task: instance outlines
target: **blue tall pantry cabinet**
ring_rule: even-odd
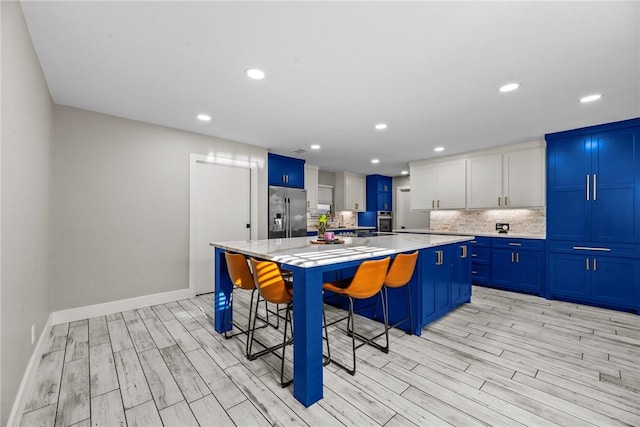
[[[636,311],[640,310],[640,118],[625,121],[546,135],[547,145],[547,214],[548,282],[545,296],[613,308]]]

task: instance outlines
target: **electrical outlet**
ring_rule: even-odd
[[[496,223],[496,230],[502,233],[505,233],[509,231],[509,224],[507,223]]]
[[[32,324],[31,329],[31,344],[33,345],[35,341],[36,324]]]

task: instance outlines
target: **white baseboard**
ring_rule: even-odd
[[[41,358],[47,344],[52,325],[52,314],[50,314],[39,338],[25,371],[10,414],[8,419],[7,426],[18,426],[20,425],[26,404],[29,397],[26,392],[31,389],[35,379]]]
[[[196,297],[194,292],[187,288],[178,290],[137,297],[75,308],[57,311],[51,313],[52,325],[76,321],[118,312],[136,309],[154,305],[162,304],[178,300]]]

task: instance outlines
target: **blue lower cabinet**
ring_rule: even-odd
[[[640,288],[638,283],[640,276],[640,260],[622,258],[592,257],[592,266],[591,295],[595,301],[607,306],[638,310],[640,302],[638,295]]]
[[[421,290],[422,313],[420,313],[420,328],[440,317],[459,305],[470,301],[471,293],[471,259],[468,244],[455,244],[439,247],[435,249],[422,251],[419,260],[420,275],[422,279]],[[462,249],[463,245],[467,249]]]
[[[543,291],[542,286],[542,279],[543,257],[541,251],[530,251],[514,249],[496,249],[494,248],[492,252],[491,279],[490,285],[504,289],[518,292],[531,293],[541,295]]]
[[[471,249],[472,265],[472,279],[474,284],[493,287],[511,291],[540,295],[544,295],[544,281],[545,275],[544,250],[545,242],[541,239],[524,239],[500,237],[490,238],[477,238],[472,243]]]
[[[487,285],[490,283],[491,273],[491,238],[483,237],[477,237],[472,241],[468,242],[471,254],[471,268],[472,284]]]
[[[549,273],[547,297],[567,300],[610,308],[617,309],[638,311],[640,307],[640,260],[631,258],[624,258],[604,255],[596,252],[589,251],[579,254],[572,254],[549,252]]]
[[[471,260],[466,258],[470,258],[470,248],[468,243],[456,245],[455,249],[449,258],[450,268],[451,304],[455,306],[465,303],[470,302],[471,294],[471,283],[468,278],[471,277]]]
[[[470,302],[471,294],[471,259],[468,245],[464,243],[441,246],[431,249],[424,249],[420,251],[415,271],[410,283],[413,318],[413,326],[406,322],[401,323],[398,328],[420,335],[423,327],[449,312],[461,304]],[[388,289],[389,303],[389,324],[395,324],[409,317],[409,307],[406,286],[395,289]],[[358,314],[381,321],[383,317],[382,308],[377,295],[367,299],[354,301],[354,309]],[[331,292],[324,291],[324,302],[343,309],[349,308],[347,299]],[[324,273],[323,281],[333,281],[354,276],[356,267],[352,269],[340,270],[336,272]]]

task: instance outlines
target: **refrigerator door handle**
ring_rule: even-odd
[[[287,238],[291,238],[292,236],[292,230],[291,211],[291,198],[288,198],[287,201],[287,226],[288,224]]]

